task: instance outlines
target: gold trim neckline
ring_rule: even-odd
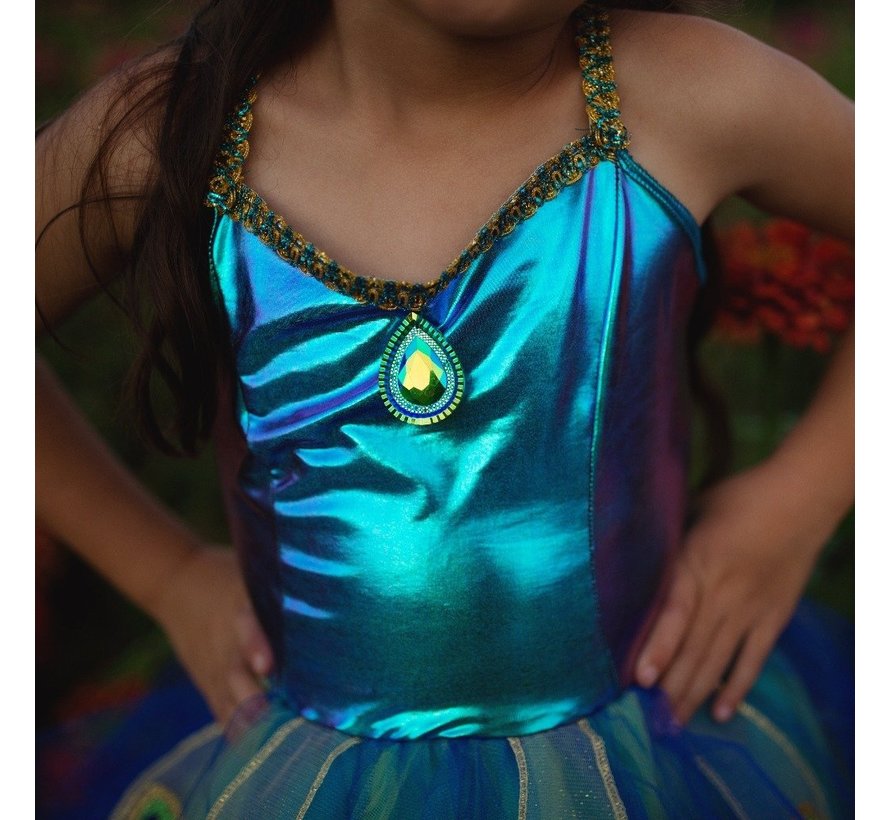
[[[620,119],[620,109],[612,62],[607,11],[588,4],[576,11],[576,36],[583,89],[590,128],[589,133],[567,144],[561,151],[540,165],[492,215],[466,247],[438,277],[426,282],[410,282],[358,275],[340,264],[288,225],[243,178],[243,167],[249,152],[248,135],[253,121],[252,106],[255,101],[257,75],[250,81],[245,98],[228,118],[225,137],[217,157],[205,204],[241,223],[247,231],[257,236],[285,261],[335,291],[384,310],[421,311],[429,301],[462,274],[500,238],[512,232],[518,224],[532,216],[544,202],[554,199],[562,189],[577,182],[603,159],[614,161],[616,152],[628,147],[627,133]]]

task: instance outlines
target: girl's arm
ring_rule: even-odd
[[[36,431],[37,515],[41,525],[85,557],[96,569],[136,604],[157,620],[162,614],[159,604],[161,592],[180,567],[191,559],[201,546],[200,539],[164,508],[129,473],[85,420],[44,362],[38,359],[36,371]]]
[[[36,378],[36,482],[38,519],[50,532],[71,547],[166,630],[175,649],[218,718],[225,722],[238,702],[261,691],[255,676],[269,673],[272,653],[253,615],[231,550],[212,549],[146,492],[91,429],[47,367],[38,359]],[[76,210],[64,211],[78,200],[86,169],[105,132],[105,113],[114,109],[120,79],[111,79],[98,86],[37,136],[37,234],[36,287],[38,307],[38,332],[45,323],[53,328],[82,301],[99,290],[99,280],[110,281],[122,263],[133,237],[138,199],[132,197],[116,200],[110,212],[99,206],[88,206],[85,224],[92,270],[81,242]],[[152,167],[151,134],[135,127],[125,134],[119,149],[110,156],[108,181],[114,191],[137,196],[150,184]]]
[[[853,237],[853,107],[850,101],[802,64],[726,26],[697,18],[627,12],[617,19],[616,68],[634,155],[682,199],[701,220],[725,197],[736,192],[764,209],[802,221],[843,238]],[[675,565],[666,596],[636,662],[636,678],[643,686],[658,684],[667,692],[679,720],[684,723],[729,673],[711,708],[716,719],[727,720],[747,693],[797,603],[821,549],[851,505],[853,497],[853,330],[843,339],[810,406],[790,435],[768,460],[717,485],[703,497],[700,511]]]
[[[685,722],[718,687],[726,670],[731,671],[713,703],[712,712],[717,720],[728,720],[754,683],[768,654],[793,613],[820,552],[851,505],[853,496],[853,330],[843,339],[812,404],[791,433],[769,459],[714,486],[703,496],[700,511],[677,560],[666,599],[637,662],[637,679],[645,687],[657,682],[667,692],[679,721]]]

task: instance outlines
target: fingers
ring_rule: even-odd
[[[229,656],[229,663],[222,666],[221,674],[217,673],[216,682],[205,694],[210,709],[219,724],[227,727],[234,714],[246,701],[266,694],[260,680],[270,674],[274,664],[271,647],[251,608],[245,607],[234,618],[234,632],[233,639],[223,654]]]
[[[236,627],[238,642],[242,656],[253,673],[261,678],[271,674],[274,662],[272,650],[267,638],[253,612],[249,609],[241,612],[236,619]]]
[[[645,643],[636,664],[636,677],[639,684],[647,688],[653,686],[670,664],[677,652],[695,616],[698,604],[698,588],[696,580],[684,565],[678,564],[667,598]]]
[[[636,677],[639,684],[648,688],[658,682],[670,700],[675,718],[684,724],[720,684],[721,679],[744,640],[744,647],[733,669],[729,684],[714,709],[715,718],[725,720],[729,718],[756,678],[775,637],[772,633],[756,632],[758,637],[745,640],[744,636],[750,629],[750,620],[746,623],[738,607],[729,605],[726,594],[716,594],[701,600],[701,586],[695,573],[688,564],[679,561],[668,596],[636,663]]]
[[[235,662],[219,688],[207,694],[208,704],[218,723],[222,726],[227,726],[235,713],[246,701],[265,694],[254,673],[239,658]]]
[[[263,694],[263,690],[253,673],[249,669],[241,665],[232,670],[229,676],[228,685],[233,707],[252,697]]]
[[[239,612],[235,619],[236,651],[231,670],[228,675],[225,702],[219,716],[223,725],[227,724],[238,707],[248,700],[265,693],[260,680],[270,674],[273,668],[274,661],[271,647],[252,609],[248,607]]]
[[[721,723],[729,720],[756,680],[777,637],[780,630],[770,626],[764,626],[750,633],[734,665],[728,681],[715,700],[712,712],[714,719]]]
[[[680,723],[685,722],[688,716],[680,711],[681,704],[687,701],[690,691],[695,686],[707,686],[707,682],[699,680],[703,666],[709,660],[712,649],[726,622],[723,616],[712,603],[706,601],[698,610],[696,616],[683,641],[680,648],[660,681],[660,685],[667,695],[671,703],[675,717]]]
[[[742,637],[733,625],[725,622],[711,641],[705,645],[686,687],[678,697],[674,711],[676,719],[681,723],[686,723],[709,695],[717,689],[739,646]]]

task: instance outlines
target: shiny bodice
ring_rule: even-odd
[[[232,424],[241,453],[226,497],[250,592],[277,656],[276,685],[304,716],[354,734],[393,737],[523,734],[554,726],[595,710],[620,688],[637,634],[657,589],[665,558],[679,542],[685,509],[688,421],[683,374],[685,326],[700,271],[699,232],[689,213],[635,162],[624,144],[603,147],[594,141],[573,151],[588,161],[476,253],[413,306],[450,342],[463,367],[464,395],[453,413],[431,425],[408,424],[394,417],[383,402],[378,378],[385,347],[410,308],[382,304],[304,264],[282,244],[283,222],[247,215],[248,201],[218,197],[211,249],[214,275],[230,326],[234,359]]]

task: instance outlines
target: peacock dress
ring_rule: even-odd
[[[851,697],[824,635],[799,611],[734,720],[718,726],[703,707],[685,728],[674,723],[662,692],[631,686],[631,668],[671,558],[682,542],[686,512],[691,417],[684,372],[686,322],[705,273],[699,227],[685,207],[633,159],[620,117],[605,13],[585,6],[577,14],[580,71],[591,130],[536,169],[435,282],[410,284],[353,275],[285,223],[242,178],[255,93],[252,88],[230,119],[206,200],[214,215],[210,269],[229,323],[235,372],[217,433],[230,526],[253,605],[274,649],[276,668],[266,698],[245,703],[225,730],[213,723],[191,734],[146,771],[120,799],[115,817],[300,818],[764,818],[848,816],[851,800],[842,759]]]

